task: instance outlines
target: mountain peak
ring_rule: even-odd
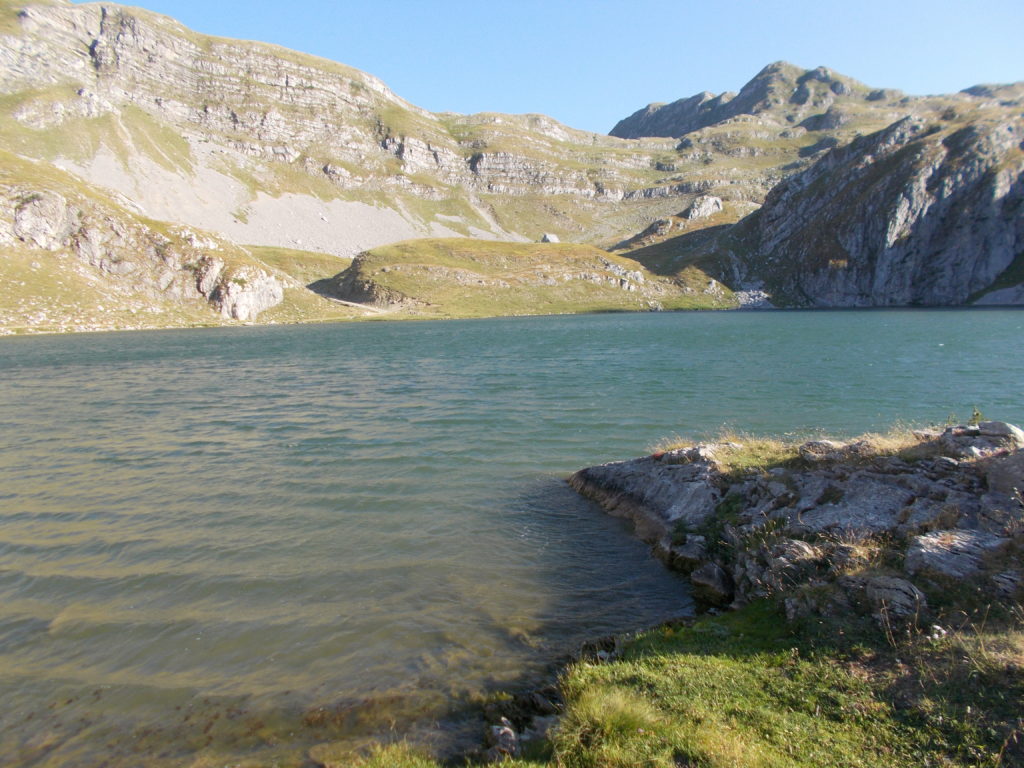
[[[787,122],[797,123],[817,112],[824,112],[838,99],[866,96],[870,89],[859,82],[823,66],[808,70],[781,60],[766,65],[735,94],[727,93],[715,96],[706,92],[667,104],[652,104],[617,123],[609,134],[622,138],[661,137],[677,137],[743,114],[756,115],[766,112],[780,112],[778,116]]]

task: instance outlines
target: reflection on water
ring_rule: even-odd
[[[0,643],[0,752],[6,765],[204,765],[248,755],[289,760],[317,742],[407,733],[441,748],[479,735],[471,707],[494,688],[528,685],[584,638],[651,624],[691,610],[685,588],[615,521],[569,492],[560,478],[581,465],[636,454],[666,433],[691,434],[723,424],[777,432],[812,426],[847,432],[882,426],[894,418],[939,419],[977,404],[1000,418],[1019,419],[1022,356],[1003,353],[1020,338],[1020,312],[648,315],[139,333],[1,340],[0,350]]]

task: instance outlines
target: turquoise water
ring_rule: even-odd
[[[0,339],[0,688],[0,754],[5,765],[207,765],[241,756],[289,760],[317,742],[408,734],[442,749],[478,736],[472,706],[497,688],[529,686],[583,639],[651,624],[692,610],[684,584],[659,566],[623,525],[568,491],[563,478],[575,468],[643,453],[665,436],[696,437],[725,425],[750,432],[855,434],[897,421],[935,422],[979,408],[988,416],[1024,423],[1022,311],[923,311],[645,314],[173,331]]]

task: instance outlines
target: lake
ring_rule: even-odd
[[[5,765],[211,765],[248,756],[288,763],[316,743],[406,736],[444,751],[480,738],[476,707],[497,691],[542,683],[580,641],[689,614],[693,610],[684,581],[664,570],[622,523],[568,491],[563,478],[579,467],[644,454],[662,438],[713,435],[724,428],[757,433],[850,435],[904,421],[924,424],[967,418],[975,406],[989,418],[1024,423],[1024,311],[966,311],[894,311],[663,313],[181,330],[0,339],[0,755]]]

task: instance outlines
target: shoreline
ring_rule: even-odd
[[[302,320],[286,322],[216,322],[179,325],[162,325],[122,328],[118,327],[59,330],[0,327],[0,338],[19,338],[97,333],[126,333],[160,331],[284,327],[357,323],[453,321],[553,317],[617,315],[634,314],[753,313],[783,314],[844,312],[855,313],[961,311],[984,312],[1012,310],[1024,311],[1024,305],[1009,305],[959,306],[940,305],[932,306],[823,307],[748,307],[652,310],[589,310],[580,312],[496,315],[444,316],[393,315],[381,316],[377,314],[348,318]]]
[[[748,652],[751,644],[736,627],[759,633],[774,632],[782,643],[830,667],[869,648],[875,658],[865,675],[908,668],[895,654],[912,658],[909,676],[944,693],[942,681],[926,668],[946,645],[950,654],[963,654],[977,636],[983,644],[1023,636],[1019,602],[1024,596],[1024,570],[1020,569],[1024,539],[1024,430],[1002,422],[984,422],[902,434],[870,435],[840,443],[822,439],[774,446],[751,459],[743,454],[754,447],[733,443],[684,445],[643,457],[580,469],[566,482],[612,516],[627,518],[667,568],[688,574],[703,614],[596,641],[566,666],[560,677],[564,702],[552,749],[591,753],[590,738],[567,746],[567,734],[577,728],[581,703],[602,689],[618,667],[629,669],[670,638],[690,665],[732,643]],[[963,692],[989,722],[988,755],[998,760],[1024,754],[1024,723],[1011,718],[982,692]],[[510,760],[524,753],[515,722],[492,718],[485,760]],[[1012,653],[999,671],[1010,679],[996,686],[1001,696],[1024,690],[1024,671]],[[949,725],[941,749],[954,754],[980,749],[965,743],[965,730]],[[636,699],[631,706],[643,711],[649,695],[629,681],[612,684],[615,693]],[[659,709],[650,730],[664,729],[664,711]],[[850,757],[869,757],[870,750],[854,744]],[[862,644],[853,650],[836,632]],[[969,654],[961,667],[979,663]],[[371,757],[366,766],[387,766]],[[706,646],[708,634],[722,638]]]
[[[905,541],[905,576],[981,577],[984,553],[1006,550],[1018,532],[1014,518],[1024,486],[1024,430],[1007,423],[990,421],[931,430],[865,436],[845,442],[817,439],[798,444],[768,446],[767,461],[751,461],[745,453],[759,448],[732,442],[678,447],[648,456],[581,469],[568,479],[570,486],[612,515],[631,519],[637,533],[669,567],[689,575],[694,587],[709,605],[742,607],[748,601],[789,591],[802,580],[796,576],[800,560],[837,558],[822,541],[890,536]],[[1008,598],[1024,588],[1024,572],[1011,570],[992,576],[996,583],[987,585]],[[742,561],[752,550],[756,557]]]

